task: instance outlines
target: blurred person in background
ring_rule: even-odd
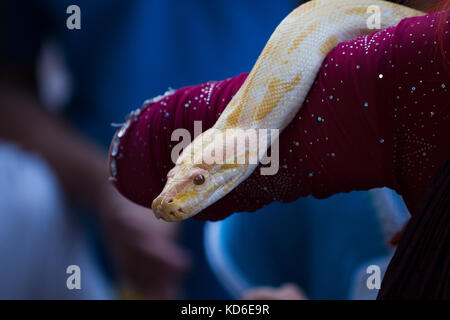
[[[156,221],[149,211],[133,204],[119,195],[107,182],[106,151],[113,129],[110,124],[124,117],[133,105],[138,107],[150,96],[158,94],[170,85],[175,87],[228,77],[242,70],[248,70],[275,27],[290,11],[302,2],[293,0],[267,1],[201,1],[102,0],[97,1],[34,0],[30,1],[3,1],[1,10],[0,101],[0,149],[0,194],[1,256],[9,258],[0,260],[0,298],[110,298],[115,296],[108,278],[129,285],[144,298],[171,298],[180,296],[180,277],[187,269],[190,258],[175,242],[177,231],[175,226]],[[214,281],[205,261],[201,244],[203,223],[192,222],[185,225],[182,235],[182,244],[190,249],[195,267],[187,282],[185,296],[192,298],[220,298],[226,296]],[[83,295],[67,290],[65,281],[68,264],[81,265]],[[66,22],[70,15],[66,11],[71,4],[79,6],[81,13],[81,30],[68,30]],[[109,254],[113,257],[115,269],[109,266]],[[100,231],[106,240],[98,241]]]

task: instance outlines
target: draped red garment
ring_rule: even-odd
[[[200,219],[219,220],[234,212],[256,210],[273,201],[291,201],[310,194],[321,199],[337,193],[385,186],[395,189],[404,199],[411,213],[418,204],[430,179],[450,150],[450,107],[448,62],[449,38],[448,11],[415,18],[404,19],[398,26],[341,44],[327,56],[301,110],[280,136],[280,169],[275,176],[261,176],[258,170],[229,194],[196,216]],[[172,168],[171,149],[178,141],[171,141],[171,133],[178,128],[186,128],[193,134],[195,121],[202,121],[203,131],[211,127],[245,80],[247,73],[234,78],[180,89],[156,102],[148,103],[130,125],[120,143],[117,155],[113,157],[115,164],[115,185],[122,194],[137,203],[150,208],[152,201],[162,190],[167,172]],[[448,56],[445,62],[436,30],[440,14],[446,15],[444,29],[444,53]]]

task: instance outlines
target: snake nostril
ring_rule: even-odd
[[[173,198],[170,198],[168,201],[169,205],[171,203],[173,203]]]

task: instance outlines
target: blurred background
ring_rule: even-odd
[[[0,299],[100,299],[155,298],[215,299],[238,298],[249,289],[263,285],[278,286],[287,282],[294,282],[302,287],[307,297],[317,299],[375,298],[377,293],[365,290],[365,266],[374,261],[383,267],[393,252],[385,243],[405,221],[407,213],[398,196],[387,189],[341,195],[322,201],[308,198],[289,204],[274,204],[256,213],[235,215],[221,223],[207,223],[191,220],[174,226],[160,225],[149,212],[122,199],[107,183],[106,162],[107,149],[115,130],[110,123],[120,123],[130,111],[140,107],[145,100],[163,93],[168,89],[228,78],[250,70],[273,30],[285,16],[303,2],[292,0],[184,0],[22,0],[1,2],[0,102]],[[81,290],[69,290],[66,283],[69,265],[78,265],[81,271]],[[69,5],[78,5],[81,15],[81,29],[69,30],[66,25]],[[273,213],[283,217],[274,224],[268,222]],[[247,228],[251,217],[252,229]]]

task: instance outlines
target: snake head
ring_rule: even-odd
[[[162,192],[152,203],[152,209],[156,217],[168,221],[180,221],[192,217],[221,198],[234,188],[240,178],[244,175],[247,168],[243,165],[222,164],[208,168],[204,165],[191,166],[190,165],[177,165],[168,173],[167,182]]]
[[[168,172],[166,184],[162,192],[152,203],[152,209],[156,217],[168,221],[179,221],[192,217],[224,196],[238,185],[250,175],[256,165],[229,163],[207,163],[195,153],[194,159],[188,155],[201,144],[197,138],[181,155],[177,161],[175,167]],[[203,150],[209,152],[214,148],[215,142],[208,144],[202,144]]]

